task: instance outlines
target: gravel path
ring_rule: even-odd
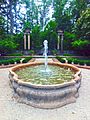
[[[76,102],[57,109],[48,109],[50,110],[34,108],[30,106],[20,103],[19,103],[14,99],[13,98],[13,91],[10,87],[9,83],[8,72],[9,69],[8,68],[6,69],[0,69],[0,120],[90,120],[90,70],[88,70],[82,69],[82,82],[81,87],[79,91],[80,95]]]

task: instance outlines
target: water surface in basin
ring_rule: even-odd
[[[22,69],[16,71],[16,75],[17,74],[19,79],[22,79],[22,81],[27,82],[33,83],[34,84],[49,85],[55,84],[59,84],[70,81],[71,80],[74,78],[74,72],[69,69],[70,68],[66,69],[58,66],[52,65],[48,65],[48,67],[46,71],[44,65],[36,65],[34,66],[26,67]]]

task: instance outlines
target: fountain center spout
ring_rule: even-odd
[[[45,39],[43,43],[44,47],[44,51],[43,55],[45,56],[45,64],[44,62],[45,66],[45,72],[47,70],[48,60],[47,61],[48,57],[47,55],[48,51],[48,41],[46,40]]]

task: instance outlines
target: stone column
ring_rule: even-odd
[[[58,34],[58,39],[57,48],[59,51],[60,47],[60,36]]]
[[[30,50],[30,34],[28,34],[28,50]]]
[[[26,50],[26,34],[24,34],[24,50]]]
[[[63,39],[64,37],[62,33],[61,38],[61,52],[63,52]]]

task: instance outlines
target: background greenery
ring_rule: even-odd
[[[6,1],[0,0],[0,10],[1,8],[0,15],[0,54],[6,55],[12,53],[16,51],[23,51],[23,39],[24,29],[29,28],[31,32],[31,49],[35,51],[40,50],[43,48],[42,44],[45,39],[47,39],[49,44],[49,49],[52,50],[53,52],[51,53],[55,54],[58,52],[53,50],[57,50],[57,33],[58,29],[60,29],[64,31],[64,50],[72,50],[79,54],[80,55],[90,55],[90,4],[89,0],[41,0],[40,4],[38,4],[33,0],[12,0]],[[53,10],[53,12],[52,17],[50,17],[50,6]],[[22,7],[24,8],[24,12],[21,11]]]

